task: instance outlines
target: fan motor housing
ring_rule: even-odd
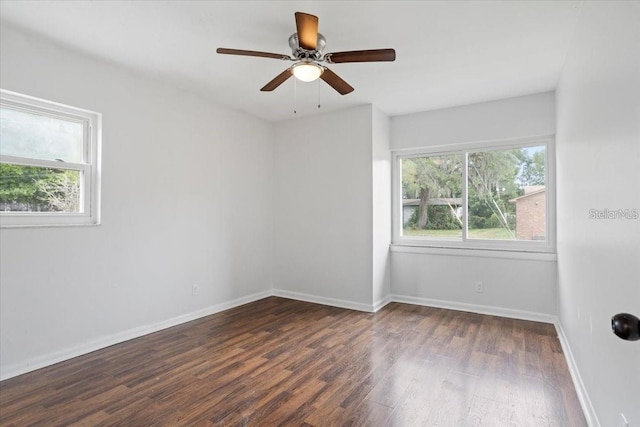
[[[308,50],[300,47],[297,33],[293,33],[289,38],[289,45],[292,50],[292,56],[297,59],[307,59],[320,60],[322,57],[322,53],[326,45],[326,40],[322,34],[318,33],[317,36],[317,44],[315,50]]]

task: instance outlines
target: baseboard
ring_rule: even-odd
[[[388,304],[392,302],[393,302],[392,295],[388,295],[383,298],[377,301],[373,304],[373,311],[376,312],[378,311]]]
[[[465,303],[445,300],[441,300],[419,297],[396,295],[391,295],[391,301],[395,302],[419,305],[483,314],[516,319],[533,321],[554,324],[556,317],[549,314],[511,309],[499,307]]]
[[[556,317],[549,314],[519,310],[450,301],[398,295],[389,295],[371,305],[344,300],[316,296],[308,294],[277,289],[273,289],[272,295],[296,300],[367,312],[376,312],[389,303],[394,302],[442,308],[517,319],[534,321],[555,324]]]
[[[272,294],[270,290],[242,297],[236,299],[211,306],[152,324],[134,328],[104,337],[95,340],[62,350],[6,366],[0,367],[0,380],[4,380],[76,357],[104,348],[168,328],[217,313],[271,296]]]
[[[599,427],[601,426],[582,379],[565,334],[557,316],[541,313],[509,309],[499,307],[471,304],[449,301],[397,295],[392,295],[389,301],[464,311],[510,318],[548,323],[554,324],[565,357],[574,386],[586,420],[589,427]]]
[[[576,363],[567,339],[559,319],[556,318],[555,325],[563,352],[568,365],[569,371],[572,378],[577,395],[587,422],[589,427],[599,427],[601,426],[594,408],[590,399]]]
[[[374,306],[367,304],[344,300],[322,297],[314,295],[277,289],[272,289],[272,295],[274,296],[308,302],[335,307],[367,312],[374,312]]]
[[[367,304],[277,289],[273,289],[235,299],[149,325],[138,327],[53,353],[0,368],[0,380],[4,380],[110,346],[207,316],[271,296],[275,296],[302,301],[348,309],[366,312],[376,312],[391,302],[403,303],[463,311],[554,324],[558,335],[581,406],[590,427],[601,427],[581,377],[562,327],[556,316],[542,313],[442,300],[398,295],[389,295],[371,305]]]

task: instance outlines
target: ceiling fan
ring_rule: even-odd
[[[273,91],[293,75],[299,80],[307,82],[320,78],[342,95],[348,94],[355,89],[328,68],[321,64],[322,62],[331,64],[359,62],[395,61],[395,49],[381,49],[348,51],[329,53],[323,53],[326,43],[324,36],[318,32],[318,17],[313,15],[300,12],[295,12],[296,32],[289,37],[289,45],[292,51],[292,55],[246,50],[219,48],[215,51],[220,54],[227,54],[270,58],[296,62],[292,66],[281,73],[259,90],[264,91]]]

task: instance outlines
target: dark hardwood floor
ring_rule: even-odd
[[[361,425],[368,426],[587,426],[553,325],[440,309],[394,303],[372,314],[271,297],[66,361],[0,383],[0,426],[50,425],[126,426],[182,425],[323,426]]]

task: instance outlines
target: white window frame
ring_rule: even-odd
[[[457,249],[488,250],[528,252],[555,253],[556,244],[555,173],[555,144],[554,135],[539,137],[434,146],[417,149],[411,149],[399,150],[392,152],[392,206],[393,224],[392,228],[393,246]],[[479,239],[467,237],[468,213],[467,178],[468,154],[476,152],[525,148],[534,146],[545,146],[546,227],[546,240],[540,241]],[[402,158],[448,155],[462,154],[464,166],[462,174],[463,226],[461,239],[441,239],[430,237],[403,236],[402,178],[401,163]]]
[[[100,160],[101,136],[101,114],[86,110],[0,89],[0,102],[3,107],[81,123],[83,127],[83,158],[81,163],[62,162],[4,155],[0,155],[0,162],[9,164],[79,171],[81,176],[80,193],[80,212],[75,213],[63,212],[0,212],[0,227],[4,228],[23,227],[38,227],[92,225],[100,225],[100,180],[101,164]]]

